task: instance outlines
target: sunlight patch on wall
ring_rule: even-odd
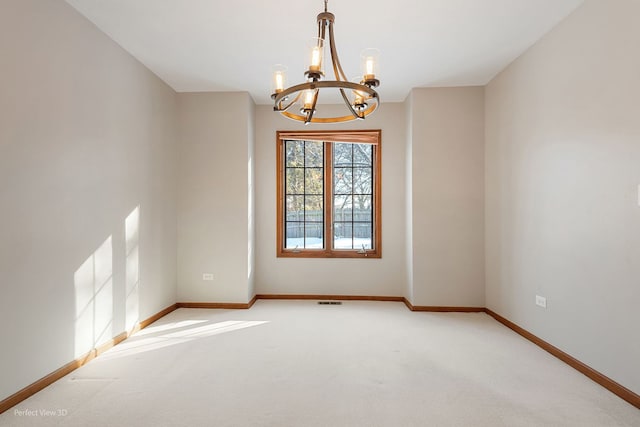
[[[76,308],[75,315],[75,329],[74,356],[77,358],[113,338],[113,262],[112,239],[110,235],[97,250],[87,258],[74,274],[75,304]]]
[[[125,221],[126,257],[126,303],[125,326],[128,331],[132,330],[139,321],[139,286],[140,282],[139,243],[139,230],[140,208],[138,205],[128,216]]]

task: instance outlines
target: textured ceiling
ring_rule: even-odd
[[[289,84],[302,83],[305,66],[305,49],[308,39],[316,35],[316,15],[324,8],[322,0],[82,0],[66,1],[177,91],[248,91],[259,105],[269,103],[271,67],[279,62],[289,67]],[[583,0],[405,0],[383,1],[329,0],[329,10],[336,15],[335,32],[337,48],[343,67],[348,77],[359,75],[359,52],[366,47],[377,47],[381,52],[381,85],[378,89],[382,101],[403,101],[412,87],[483,85],[575,9]]]

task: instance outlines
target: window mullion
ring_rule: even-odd
[[[355,222],[356,208],[355,197],[354,193],[355,187],[354,188],[355,180],[355,170],[354,166],[355,158],[354,146],[352,143],[351,148],[351,166],[350,164],[351,172],[351,205],[352,209],[351,218],[351,241],[352,239],[351,245],[352,249],[356,250],[355,243]]]
[[[307,235],[307,192],[306,183],[307,161],[307,143],[308,142],[304,141],[303,146],[303,165],[302,169],[303,173],[302,179],[303,197],[303,249],[306,250],[307,248],[307,241],[306,243]]]
[[[324,204],[325,208],[324,219],[324,232],[325,250],[329,253],[333,252],[333,172],[333,147],[331,142],[324,142]]]

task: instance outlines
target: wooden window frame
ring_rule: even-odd
[[[303,258],[357,258],[374,259],[382,257],[382,200],[381,196],[382,170],[381,150],[382,132],[377,130],[339,131],[276,131],[276,166],[277,200],[276,253],[278,257]],[[324,143],[324,232],[323,236],[324,248],[320,249],[285,249],[285,157],[284,150],[286,140],[318,141]],[[332,143],[361,143],[373,145],[372,171],[373,175],[372,203],[373,227],[372,249],[363,252],[358,249],[333,249],[333,162]]]

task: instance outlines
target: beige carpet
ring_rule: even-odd
[[[319,305],[313,301],[258,301],[251,310],[215,310],[179,309],[24,402],[0,415],[0,425],[16,426],[320,426],[324,427],[351,426],[640,426],[640,411],[484,314],[412,313],[401,303],[381,302],[345,302],[341,305]]]

